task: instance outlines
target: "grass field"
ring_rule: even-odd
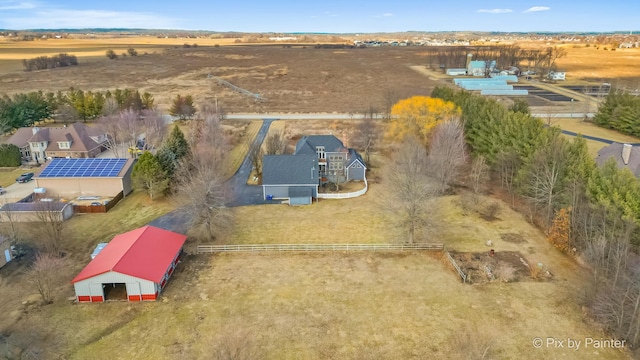
[[[21,174],[29,171],[30,170],[19,168],[17,168],[11,171],[0,171],[0,187],[7,187],[15,183],[15,179],[21,175]]]
[[[225,176],[230,177],[234,175],[241,165],[249,150],[249,146],[253,143],[262,124],[262,121],[252,121],[247,123],[243,123],[244,130],[242,130],[242,134],[225,159],[225,167],[226,171]]]
[[[640,143],[640,139],[630,136],[622,134],[614,130],[606,129],[598,126],[592,123],[573,118],[557,118],[552,120],[552,126],[557,126],[564,130],[575,132],[582,135],[587,135],[611,140],[622,143]],[[598,151],[608,145],[605,143],[592,140],[586,140],[589,151],[593,157],[597,157]],[[574,138],[570,135],[563,135],[569,139]]]
[[[464,358],[471,349],[489,345],[491,358],[554,359],[625,359],[620,351],[585,349],[580,350],[536,349],[531,346],[534,337],[580,338],[605,338],[604,334],[591,328],[576,301],[586,272],[572,261],[551,247],[540,233],[502,203],[497,221],[487,222],[476,216],[462,213],[457,196],[443,197],[431,215],[449,224],[446,230],[439,228],[438,240],[445,242],[448,248],[464,251],[486,251],[484,240],[492,237],[496,251],[519,251],[530,261],[543,261],[555,274],[554,280],[545,282],[493,283],[478,285],[461,284],[455,273],[436,253],[349,253],[186,256],[158,302],[142,304],[119,303],[75,305],[60,300],[46,307],[36,308],[23,315],[20,324],[26,328],[38,325],[38,331],[29,335],[36,339],[42,337],[54,342],[50,353],[72,359],[111,359],[115,347],[119,357],[164,359],[177,358],[208,359],[221,342],[240,343],[253,348],[266,359],[443,359]],[[308,242],[370,242],[390,240],[384,236],[394,236],[375,220],[389,218],[370,197],[364,196],[360,201],[324,201],[302,209],[282,206],[240,208],[237,227],[241,229],[258,228],[254,234],[239,230],[229,240],[235,242],[287,242],[292,239]],[[499,233],[519,232],[527,243],[515,244],[499,241]],[[335,230],[327,220],[314,223],[302,222],[305,218],[334,219]],[[72,294],[72,288],[66,284],[60,294],[61,299]],[[259,228],[268,236],[260,239]],[[280,226],[261,227],[270,223]]]

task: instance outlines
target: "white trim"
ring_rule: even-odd
[[[363,167],[363,168],[367,169],[366,165],[357,158],[346,167],[349,168],[353,165],[353,164],[357,162],[361,164]]]

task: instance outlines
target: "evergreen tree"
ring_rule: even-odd
[[[132,171],[132,179],[135,186],[145,190],[153,201],[158,195],[164,194],[168,188],[169,182],[167,175],[156,158],[149,152],[144,152],[139,158]]]
[[[175,155],[176,160],[179,160],[189,154],[189,145],[183,133],[177,125],[175,125],[172,130],[164,146]]]

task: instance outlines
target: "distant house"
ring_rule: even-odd
[[[472,60],[468,62],[467,69],[467,74],[473,76],[482,77],[486,75],[492,71],[496,68],[496,61],[494,60],[489,61],[479,60]]]
[[[564,72],[558,72],[552,71],[548,73],[548,78],[555,81],[562,81],[566,80],[566,73]]]
[[[640,146],[636,145],[617,143],[612,143],[612,144],[601,149],[598,154],[596,161],[599,166],[602,166],[608,159],[613,158],[616,162],[619,168],[628,168],[636,177],[640,178]]]
[[[345,147],[339,139],[332,135],[312,135],[301,138],[296,145],[296,149],[294,155],[266,155],[263,159],[262,184],[264,200],[279,199],[288,200],[291,205],[311,204],[312,200],[317,197],[319,185],[332,182],[364,181],[366,176],[366,166],[361,156],[353,149]]]
[[[105,150],[105,144],[107,140],[107,136],[104,132],[77,122],[69,126],[61,127],[52,127],[40,128],[36,127],[28,128],[20,128],[7,142],[16,145],[20,150],[23,159],[28,162],[34,162],[39,163],[43,162],[48,158],[93,158]]]
[[[2,235],[0,235],[0,268],[7,264],[9,262],[13,259],[11,248],[10,240]]]

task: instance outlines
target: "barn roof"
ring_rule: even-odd
[[[109,243],[71,282],[74,283],[105,273],[112,271],[159,283],[162,279],[176,255],[183,245],[186,239],[185,235],[180,234],[151,226],[146,226],[115,236]]]

